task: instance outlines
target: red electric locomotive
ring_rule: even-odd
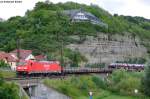
[[[16,71],[17,71],[18,74],[60,74],[62,70],[62,68],[59,63],[58,61],[37,61],[29,60],[27,61],[20,61],[18,66],[17,67]]]

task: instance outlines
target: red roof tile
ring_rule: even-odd
[[[20,59],[24,59],[27,58],[31,53],[32,55],[32,50],[27,50],[21,49],[17,50],[16,48],[16,50],[9,52],[12,54],[16,56],[17,58],[17,55],[18,51],[20,55]]]
[[[45,60],[46,56],[42,55],[39,55],[35,56],[35,59],[41,61],[41,60]]]
[[[4,52],[0,52],[0,60],[6,59],[7,58],[7,54]]]
[[[3,52],[0,52],[0,60],[5,60],[5,59],[9,62],[16,62],[18,60],[11,55],[11,54]]]

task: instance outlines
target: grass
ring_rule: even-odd
[[[93,99],[141,99],[140,97],[132,96],[126,96],[118,95],[114,93],[104,90],[98,90],[100,91],[96,91],[98,92],[93,95]],[[88,96],[82,96],[77,99],[88,99]],[[141,98],[143,99],[145,99],[145,98]],[[147,99],[149,99],[148,97]]]
[[[138,99],[133,97],[127,96],[121,96],[113,95],[113,94],[107,97],[101,98],[99,99]],[[97,97],[97,99],[98,99],[98,98]]]
[[[1,77],[6,78],[11,78],[16,77],[16,72],[10,71],[8,71],[0,70],[0,73]]]

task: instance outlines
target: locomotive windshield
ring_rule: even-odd
[[[21,66],[25,66],[26,64],[26,62],[19,62],[18,65]]]

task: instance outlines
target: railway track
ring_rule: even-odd
[[[45,74],[31,75],[23,75],[18,77],[12,78],[3,78],[7,81],[11,81],[22,80],[26,80],[39,79],[43,79],[47,78],[54,79],[61,79],[74,75],[78,76],[76,75],[86,75],[90,74],[95,73],[103,74],[112,73],[112,69],[108,69],[94,68],[90,69],[92,68],[85,68],[87,69],[83,68],[84,69],[78,68],[69,68],[67,69],[68,68],[64,69],[63,73],[58,75],[53,75]]]
[[[48,76],[44,76],[32,77],[31,76],[27,77],[19,77],[9,78],[5,78],[3,79],[7,81],[11,81],[24,80],[32,80],[36,79],[34,80],[39,79],[47,79],[45,78],[52,79],[64,79],[71,76],[76,75],[76,76],[83,75],[91,75],[89,74],[68,74],[64,75],[63,76],[61,75],[57,76],[57,75]]]

